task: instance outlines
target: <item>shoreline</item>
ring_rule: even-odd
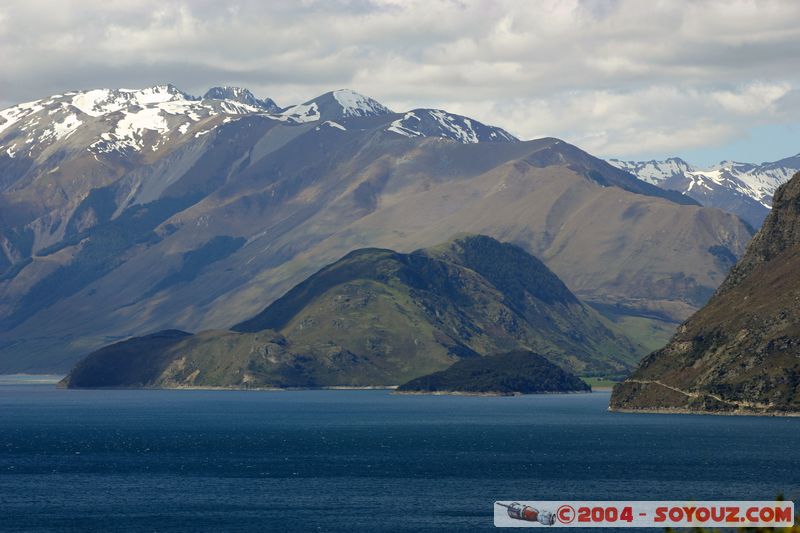
[[[551,391],[530,393],[516,392],[480,392],[458,391],[399,391],[395,390],[392,395],[422,395],[445,396],[465,396],[488,397],[532,396],[541,395],[558,395],[581,394],[590,394],[596,391]]]
[[[357,391],[380,390],[390,391],[394,395],[419,395],[452,396],[499,397],[549,395],[590,394],[600,392],[610,392],[609,388],[600,388],[587,391],[551,391],[530,393],[514,392],[480,392],[458,391],[398,391],[398,385],[365,386],[335,386],[313,387],[244,387],[222,386],[190,386],[186,385],[171,387],[136,387],[132,386],[120,387],[78,387],[72,388],[64,386],[60,383],[54,383],[57,388],[65,390],[124,390],[177,391],[235,391],[272,392],[321,391]]]
[[[0,374],[0,385],[13,385],[36,384],[56,384],[64,379],[65,375],[53,374],[12,373],[14,374]]]
[[[800,417],[800,412],[788,411],[790,412],[744,410],[740,409],[729,411],[700,411],[683,408],[645,408],[641,409],[623,408],[613,408],[609,407],[608,411],[614,413],[637,414],[679,414],[698,415],[721,416],[754,416],[777,417],[783,417],[787,418]]]
[[[395,390],[398,386],[394,385],[378,386],[336,386],[314,387],[245,387],[223,386],[190,386],[186,385],[170,387],[153,387],[147,386],[137,387],[133,386],[121,387],[71,387],[61,386],[59,382],[57,387],[66,390],[161,390],[165,391],[184,390],[231,391],[277,392],[308,391],[331,390]]]

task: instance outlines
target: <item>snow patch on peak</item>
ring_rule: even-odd
[[[124,151],[128,149],[135,151],[141,151],[144,147],[144,137],[148,131],[164,134],[170,130],[166,119],[163,115],[161,109],[157,107],[146,107],[134,112],[127,112],[117,123],[112,133],[101,133],[100,140],[91,145],[90,149],[100,152]],[[154,151],[157,145],[152,145]]]
[[[403,117],[392,122],[386,131],[398,134],[407,137],[437,137],[446,138],[464,144],[472,144],[482,142],[518,142],[516,138],[500,128],[488,126],[472,119],[458,115],[451,114],[441,110],[433,109],[417,109],[406,113]]]
[[[724,173],[722,169],[711,169],[713,170],[697,171],[692,171],[688,172],[689,175],[708,178],[716,183],[721,183],[723,182],[722,178]]]
[[[6,109],[0,112],[0,132],[1,132],[9,128],[16,123],[31,115],[32,115],[45,108],[41,100],[38,100],[20,104]]]
[[[345,117],[358,117],[382,115],[392,113],[392,111],[375,100],[348,89],[341,89],[332,92],[332,95],[342,108],[342,115]]]
[[[316,121],[320,119],[319,107],[315,101],[310,103],[296,105],[288,108],[279,114],[279,116],[296,121],[301,123],[312,122]]]
[[[386,130],[407,137],[415,137],[424,136],[422,133],[404,125],[408,121],[413,120],[420,121],[422,120],[413,113],[415,112],[408,112],[403,117],[392,122]]]
[[[79,93],[71,98],[71,104],[85,114],[92,116],[99,116],[109,111],[99,105],[108,102],[111,98],[111,91],[107,89],[96,89]],[[121,109],[120,105],[113,110]]]
[[[679,158],[669,158],[664,161],[658,161],[654,160],[637,162],[635,161],[623,161],[615,159],[607,160],[611,165],[634,174],[638,178],[651,184],[656,185],[675,176],[684,175],[697,170],[696,168]]]
[[[147,88],[135,90],[129,89],[120,89],[119,92],[129,94],[138,105],[156,104],[170,101],[181,100],[194,100],[195,98],[189,96],[171,85],[159,85]]]
[[[132,106],[142,107],[156,105],[165,105],[171,103],[177,104],[193,102],[197,99],[184,93],[170,85],[163,85],[138,90],[128,89],[111,90],[107,89],[97,89],[69,94],[69,103],[86,115],[97,117],[123,110]]]
[[[64,118],[62,121],[54,123],[49,135],[53,136],[56,140],[59,140],[67,138],[74,133],[83,122],[78,119],[77,115],[73,113]]]
[[[140,131],[146,129],[163,132],[168,129],[167,123],[159,108],[155,107],[149,107],[136,112],[132,112],[126,113],[125,117],[118,122],[116,132]]]
[[[328,120],[328,121],[323,122],[321,125],[316,127],[314,131],[320,131],[323,126],[327,126],[331,128],[338,129],[342,131],[346,131],[346,128],[340,124],[336,122]]]
[[[441,110],[431,110],[430,113],[439,123],[445,132],[442,136],[447,136],[446,132],[450,132],[459,141],[465,144],[478,143],[479,141],[478,136],[471,122],[468,118],[451,115]]]

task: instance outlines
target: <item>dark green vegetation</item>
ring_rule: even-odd
[[[527,394],[561,392],[589,392],[592,388],[579,378],[557,366],[541,355],[528,351],[516,351],[508,353],[477,358],[464,359],[456,362],[447,369],[414,379],[398,387],[397,392],[440,393],[514,394]]]
[[[611,401],[611,408],[621,410],[680,410],[740,413],[800,413],[800,173],[775,193],[773,210],[741,259],[708,304],[683,324],[667,346],[649,355],[626,381],[616,386]]]
[[[75,388],[98,386],[107,387],[122,387],[147,383],[157,377],[163,370],[164,352],[191,334],[177,330],[166,330],[160,332],[119,342],[100,349],[78,363],[70,375],[69,386]]]
[[[592,377],[582,377],[581,379],[594,390],[599,390],[606,389],[610,390],[614,386],[622,380],[604,378]]]
[[[234,331],[208,331],[176,341],[172,336],[160,345],[160,337],[136,339],[98,350],[77,366],[66,380],[67,386],[156,386],[283,387],[354,386],[391,386],[449,367],[453,362],[515,350],[534,350],[563,368],[589,375],[614,375],[626,372],[645,351],[611,326],[592,308],[580,302],[543,263],[516,246],[482,236],[465,236],[436,247],[405,254],[383,249],[365,249],[354,251],[300,283],[256,316],[236,326]],[[124,366],[110,362],[122,358],[128,361]],[[109,375],[109,369],[120,367],[119,374]]]

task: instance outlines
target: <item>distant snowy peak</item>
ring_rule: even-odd
[[[132,106],[142,107],[170,102],[177,102],[192,101],[197,99],[170,85],[161,85],[138,90],[126,89],[111,90],[107,89],[98,89],[86,91],[64,93],[64,97],[69,97],[69,102],[84,114],[95,117],[119,111]]]
[[[386,131],[406,137],[438,137],[445,138],[465,144],[484,142],[518,142],[517,138],[500,128],[486,125],[475,120],[436,109],[416,109],[406,113],[400,118],[390,124]]]
[[[672,158],[662,161],[648,161],[644,162],[609,160],[612,165],[632,173],[640,179],[659,186],[674,188],[687,194],[697,186],[710,190],[720,186],[737,191],[754,199],[766,207],[771,205],[772,196],[777,188],[800,169],[800,155],[773,163],[764,163],[759,165],[729,161],[724,161],[707,169],[688,164],[680,158]]]
[[[640,179],[664,189],[676,190],[698,201],[703,205],[725,209],[737,214],[755,227],[759,227],[770,208],[775,190],[800,170],[800,155],[773,162],[757,164],[725,161],[708,168],[696,167],[679,158],[670,158],[663,161],[622,161],[614,159],[608,160],[611,164],[631,173]]]
[[[371,117],[386,117],[390,122],[384,127],[384,131],[410,138],[435,137],[448,139],[465,144],[484,142],[518,142],[517,138],[500,128],[486,125],[470,118],[435,109],[415,109],[404,114],[399,118],[392,120],[397,114],[375,100],[350,90],[343,89],[326,93],[304,103],[287,108],[279,114],[283,120],[302,123],[322,121],[345,128],[338,121],[348,124],[348,119]]]
[[[218,100],[222,100],[241,103],[271,113],[280,111],[279,107],[272,99],[268,98],[262,100],[255,97],[251,91],[245,88],[225,86],[213,87],[206,92],[203,97],[205,99]]]
[[[249,90],[231,87],[218,87],[210,89],[204,98],[193,97],[171,85],[160,85],[141,89],[98,89],[68,92],[32,102],[17,105],[0,112],[0,153],[12,158],[21,156],[35,160],[41,157],[48,157],[57,149],[87,149],[96,155],[117,152],[139,152],[147,148],[154,151],[167,144],[170,138],[191,134],[196,136],[204,121],[212,117],[275,112],[279,109],[272,100],[258,100]]]
[[[610,159],[609,163],[616,167],[627,171],[633,174],[638,178],[649,183],[656,185],[666,180],[675,176],[683,176],[688,173],[696,170],[692,165],[679,158],[669,158],[663,161],[658,161],[654,160],[638,162],[634,161],[623,161],[615,159]]]

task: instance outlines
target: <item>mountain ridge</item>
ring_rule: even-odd
[[[633,174],[642,180],[668,190],[674,190],[693,198],[703,205],[720,208],[737,214],[755,228],[759,228],[771,207],[773,194],[779,186],[789,180],[794,173],[800,170],[800,154],[776,161],[758,164],[724,161],[709,167],[700,167],[693,165],[678,157],[670,157],[665,160],[635,161],[607,160],[613,165]]]

